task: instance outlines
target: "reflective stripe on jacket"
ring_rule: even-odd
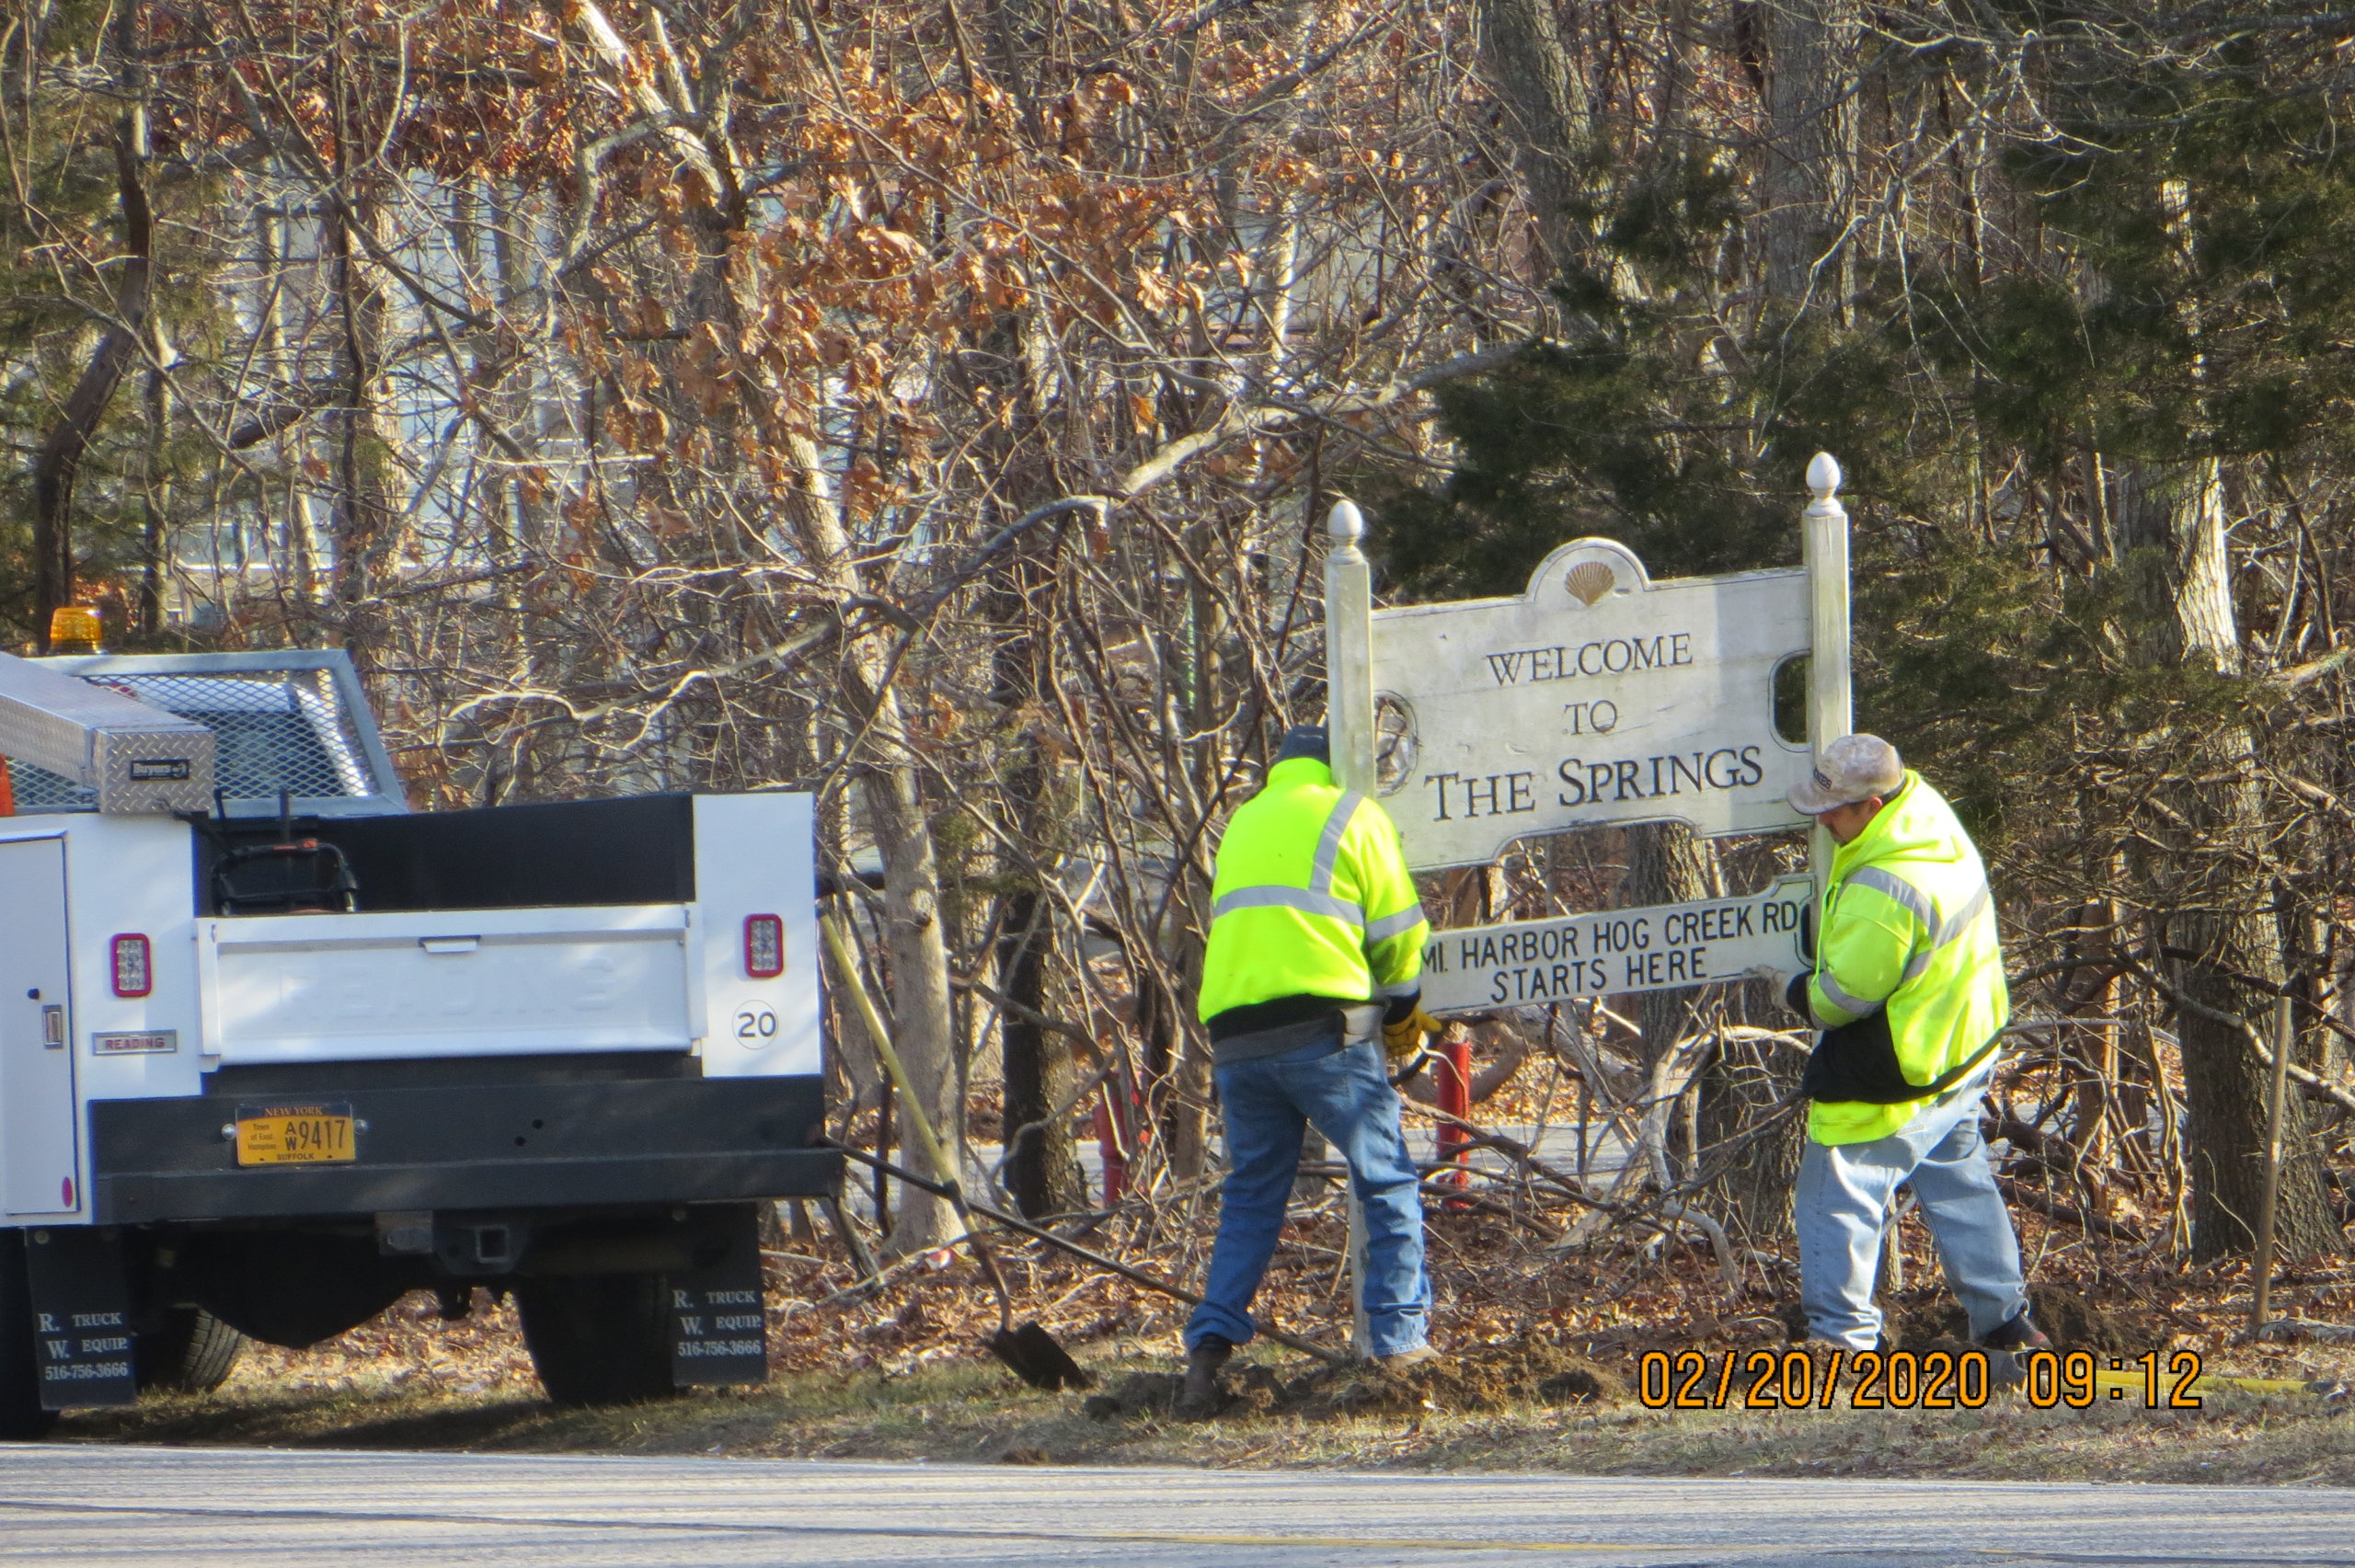
[[[1948,802],[1910,770],[1897,792],[1853,841],[1837,849],[1821,921],[1818,966],[1807,991],[1815,1020],[1822,1027],[1844,1025],[1885,1008],[1899,1067],[1907,1082],[1927,1085],[1993,1041],[2010,1015],[1996,922],[1984,864]],[[1922,1107],[1919,1100],[1889,1104],[1821,1100],[1810,1106],[1809,1135],[1817,1142],[1833,1145],[1870,1141],[1898,1130]]]
[[[1350,1005],[1417,993],[1428,928],[1395,826],[1379,803],[1335,785],[1327,764],[1296,757],[1271,768],[1263,790],[1234,813],[1217,853],[1212,912],[1198,1011],[1205,1022],[1234,1009],[1295,996],[1322,997]]]

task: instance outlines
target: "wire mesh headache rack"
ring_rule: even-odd
[[[258,663],[253,656],[106,656],[43,661],[90,682],[209,727],[215,734],[217,785],[229,801],[264,804],[274,812],[281,794],[316,806],[372,803],[374,809],[402,810],[399,789],[363,716],[352,712],[357,688],[348,665],[335,656],[304,655],[278,663]],[[19,812],[95,809],[95,792],[51,772],[19,761],[11,765],[17,807]]]

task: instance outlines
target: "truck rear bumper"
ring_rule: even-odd
[[[385,1210],[544,1207],[821,1196],[838,1187],[843,1157],[812,1142],[822,1134],[822,1082],[810,1075],[311,1092],[270,1097],[269,1104],[349,1104],[357,1122],[351,1162],[238,1167],[234,1136],[224,1136],[242,1103],[224,1096],[93,1102],[89,1104],[95,1218],[99,1224],[371,1214]]]

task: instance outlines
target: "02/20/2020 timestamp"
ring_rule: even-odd
[[[1763,1348],[1745,1353],[1648,1352],[1639,1361],[1638,1395],[1644,1406],[1656,1409],[1829,1410],[1844,1402],[1849,1409],[1975,1409],[1985,1405],[1997,1385],[1989,1354],[1982,1350],[1914,1352],[1774,1350]],[[2198,1351],[2148,1352],[2136,1358],[2041,1350],[2018,1359],[2017,1370],[2004,1379],[2038,1409],[2139,1400],[2146,1409],[2199,1409],[2202,1402],[2194,1391],[2203,1370]]]

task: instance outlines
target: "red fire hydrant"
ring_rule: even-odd
[[[1095,1129],[1098,1140],[1103,1176],[1103,1204],[1108,1209],[1118,1204],[1124,1194],[1128,1174],[1125,1143],[1116,1124],[1113,1110],[1111,1087],[1108,1086],[1097,1098],[1094,1112]]]
[[[1145,1116],[1142,1096],[1131,1093],[1124,1106],[1118,1084],[1109,1081],[1103,1085],[1095,1102],[1094,1119],[1103,1170],[1103,1205],[1109,1209],[1120,1202],[1127,1191],[1133,1162],[1142,1152],[1141,1142],[1151,1136],[1151,1123]]]
[[[1471,1103],[1471,1046],[1467,1036],[1452,1029],[1441,1040],[1431,1070],[1436,1108],[1448,1116],[1468,1118]],[[1468,1172],[1460,1167],[1468,1164],[1470,1132],[1456,1123],[1442,1120],[1438,1126],[1436,1140],[1437,1160],[1459,1167],[1436,1177],[1443,1185],[1459,1187],[1468,1185]]]

